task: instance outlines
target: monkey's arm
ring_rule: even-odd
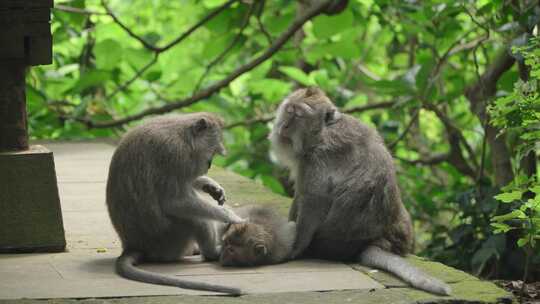
[[[230,209],[222,206],[218,206],[208,201],[199,195],[194,191],[190,193],[167,200],[163,205],[164,212],[168,215],[172,217],[191,220],[194,219],[203,219],[214,220],[226,223],[241,223],[245,221],[237,215]]]
[[[202,191],[209,194],[213,198],[217,201],[219,205],[223,205],[226,199],[225,196],[225,191],[221,185],[211,178],[207,176],[200,176],[194,181],[193,186],[194,188]]]
[[[194,221],[195,237],[201,253],[207,261],[208,260],[213,261],[218,259],[221,251],[220,238],[221,233],[220,233],[218,225],[222,225],[215,222],[203,221]]]
[[[297,200],[293,200],[293,201],[289,210],[288,220],[291,221],[295,222],[297,221],[298,213],[298,209],[296,201]]]

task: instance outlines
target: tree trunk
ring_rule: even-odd
[[[513,66],[515,59],[509,54],[507,50],[504,50],[485,71],[480,77],[478,82],[467,88],[465,94],[469,101],[473,112],[477,115],[481,122],[489,122],[489,116],[486,109],[488,101],[494,97],[496,92],[496,86],[497,82],[502,75]],[[506,136],[503,134],[497,137],[498,130],[491,125],[487,124],[485,136],[491,149],[491,160],[495,177],[494,181],[496,186],[501,187],[509,183],[513,178],[513,173],[511,165],[511,155],[506,143]]]

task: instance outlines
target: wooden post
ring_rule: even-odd
[[[25,88],[25,64],[20,62],[12,63],[4,63],[0,64],[0,151],[19,151],[28,149],[27,115],[26,111]]]
[[[0,0],[0,7],[0,119],[0,151],[19,151],[28,149],[28,140],[25,89],[25,72],[27,65],[50,64],[52,59],[52,38],[50,30],[50,9],[53,5],[52,0],[27,1],[19,0]]]
[[[26,252],[63,251],[66,246],[52,151],[40,146],[29,146],[25,92],[25,73],[29,66],[52,63],[52,38],[50,28],[50,17],[53,0],[0,0],[0,211],[0,252]]]

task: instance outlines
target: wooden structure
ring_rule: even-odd
[[[27,68],[34,65],[47,64],[52,63],[52,39],[50,27],[50,18],[53,0],[0,0],[0,210],[0,252],[25,251],[60,251],[66,248],[52,153],[41,146],[29,147],[25,90],[25,73]]]
[[[52,38],[50,28],[50,9],[53,4],[52,0],[25,1],[19,0],[0,0],[0,99],[0,151],[15,150],[24,150],[28,148],[28,139],[25,100],[25,70],[27,66],[42,64],[50,64],[52,59]]]

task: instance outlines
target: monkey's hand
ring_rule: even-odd
[[[217,201],[220,206],[224,204],[226,200],[225,195],[225,190],[218,184],[210,184],[210,183],[202,186],[202,190],[210,195],[213,199]]]
[[[199,189],[206,193],[208,193],[213,199],[217,201],[220,206],[223,205],[226,199],[225,196],[225,191],[221,185],[214,180],[207,176],[201,176],[194,181],[194,187]]]
[[[228,219],[228,223],[234,224],[245,223],[246,221],[247,220],[240,217],[232,210],[228,208],[224,207],[222,207],[225,212],[226,212]]]

